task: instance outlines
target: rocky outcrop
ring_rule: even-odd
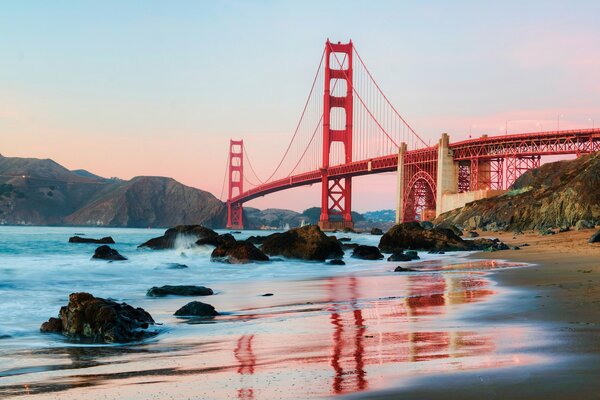
[[[84,243],[105,244],[113,244],[115,243],[112,237],[104,237],[100,239],[87,238],[83,238],[79,236],[74,236],[69,238],[69,243]]]
[[[600,223],[600,151],[599,153],[583,156],[573,160],[544,164],[539,168],[528,171],[519,177],[507,193],[496,197],[475,201],[462,208],[445,213],[437,218],[436,222],[447,222],[460,225],[466,229],[501,230],[518,231],[548,229],[580,225],[592,226]]]
[[[327,259],[343,257],[344,253],[340,244],[337,240],[326,235],[315,225],[312,225],[293,229],[286,232],[273,234],[267,237],[263,242],[261,249],[265,254],[290,258],[319,261],[323,261]]]
[[[216,239],[219,235],[211,229],[200,225],[179,225],[165,231],[164,235],[159,237],[153,238],[138,246],[140,249],[146,247],[155,250],[174,249],[180,239],[180,243],[193,244],[200,240],[204,240],[211,241],[206,243],[216,244]]]
[[[380,252],[378,248],[374,246],[360,245],[353,250],[351,257],[366,260],[379,260],[385,258]]]
[[[123,261],[128,259],[123,256],[116,250],[106,245],[104,245],[97,248],[96,249],[91,259],[99,259],[111,261]]]
[[[327,264],[331,265],[335,265],[339,266],[346,265],[346,263],[341,259],[332,259],[328,261]]]
[[[402,251],[395,251],[397,252],[392,253],[392,255],[388,257],[387,261],[394,262],[412,261],[420,258],[416,252],[412,251],[408,251],[405,253]]]
[[[204,296],[213,295],[214,293],[212,289],[203,286],[185,285],[166,285],[159,287],[153,287],[147,291],[146,296],[153,297],[162,297],[170,295],[181,296]]]
[[[125,303],[117,303],[113,301],[95,297],[88,293],[74,293],[69,296],[69,304],[60,308],[59,318],[52,318],[41,326],[40,331],[59,333],[72,339],[101,343],[125,343],[140,340],[157,334],[157,331],[148,329],[155,323],[151,315],[141,308],[135,308]]]
[[[407,268],[400,266],[399,266],[394,269],[394,272],[416,272],[416,270],[411,268]]]
[[[372,228],[370,232],[372,236],[373,235],[383,235],[384,231],[383,233],[382,229],[378,228]]]
[[[211,261],[217,261],[235,264],[241,264],[258,261],[264,262],[265,261],[269,261],[269,257],[267,256],[252,243],[245,241],[237,241],[234,239],[221,241],[213,251],[211,255]]]
[[[196,301],[194,301],[189,303],[177,310],[174,314],[175,316],[188,317],[211,317],[218,316],[219,314],[212,305]]]
[[[429,229],[425,229],[417,222],[409,222],[405,223],[397,224],[381,237],[379,247],[382,252],[391,253],[401,253],[406,249],[430,250],[434,249],[439,250],[468,250],[470,245],[449,229],[436,227]]]

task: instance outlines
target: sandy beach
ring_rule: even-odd
[[[528,268],[504,269],[493,274],[493,280],[497,282],[499,287],[510,287],[528,295],[518,298],[518,307],[508,309],[490,308],[490,312],[482,322],[492,322],[503,323],[513,321],[538,322],[558,340],[554,345],[533,346],[530,350],[552,355],[558,362],[473,371],[434,375],[414,380],[398,389],[373,393],[353,395],[349,398],[387,399],[414,398],[441,399],[561,399],[600,399],[600,244],[588,244],[588,239],[596,230],[582,230],[544,236],[531,232],[516,236],[511,233],[499,233],[479,232],[482,236],[487,235],[498,238],[512,246],[530,245],[517,250],[473,254],[474,259],[498,259],[536,264]]]

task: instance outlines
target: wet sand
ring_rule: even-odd
[[[493,274],[493,280],[497,282],[499,287],[509,287],[520,291],[517,307],[506,309],[491,308],[489,314],[482,318],[482,323],[499,323],[525,321],[539,323],[559,341],[556,345],[533,346],[530,351],[552,355],[554,362],[457,373],[454,371],[413,380],[406,384],[397,381],[397,388],[380,392],[354,395],[349,398],[388,399],[412,398],[443,399],[600,399],[600,244],[586,243],[594,230],[566,232],[550,236],[540,236],[534,233],[515,236],[509,233],[493,234],[509,245],[530,244],[522,249],[487,253],[479,253],[472,256],[481,259],[499,259],[536,264],[532,267],[502,270]]]

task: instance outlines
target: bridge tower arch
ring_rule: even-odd
[[[228,173],[229,183],[229,187],[227,205],[228,216],[227,227],[229,229],[243,229],[243,210],[242,203],[238,202],[232,202],[232,198],[243,193],[243,148],[244,150],[243,140],[230,140],[229,159],[229,169]]]
[[[337,142],[342,143],[344,150],[344,160],[346,164],[352,162],[353,110],[353,47],[352,41],[345,44],[339,43],[332,43],[327,39],[325,53],[323,117],[323,157],[321,171],[322,194],[321,203],[321,213],[319,223],[320,228],[327,230],[349,228],[353,228],[353,224],[351,212],[351,195],[352,181],[351,177],[337,177],[330,180],[327,173],[330,163],[331,150],[332,144]],[[333,108],[343,109],[345,116],[345,126],[340,129],[331,129],[331,112]],[[331,91],[333,80],[345,81],[346,96],[335,96]],[[339,62],[343,57],[346,61]],[[342,58],[336,54],[343,54]],[[333,68],[332,64],[332,54],[333,56]]]

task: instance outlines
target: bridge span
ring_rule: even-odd
[[[310,93],[293,136],[282,158],[269,178],[261,180],[249,159],[243,140],[230,141],[228,172],[228,228],[243,229],[243,204],[255,198],[296,187],[321,183],[322,187],[320,225],[322,229],[340,229],[353,227],[351,212],[352,177],[388,172],[397,172],[397,221],[429,219],[473,200],[497,194],[506,189],[525,171],[540,166],[542,156],[561,155],[578,155],[600,151],[600,129],[562,130],[482,137],[451,143],[449,134],[443,134],[438,143],[432,147],[420,137],[397,111],[380,89],[351,42],[344,44],[327,42]],[[323,75],[322,102],[318,98],[319,75]]]

